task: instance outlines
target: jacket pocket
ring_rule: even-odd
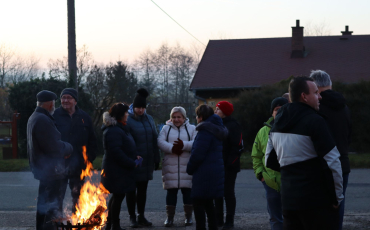
[[[274,175],[269,175],[268,173],[264,172],[262,172],[263,177],[267,186],[276,190],[278,190],[278,186],[276,182],[276,179]]]

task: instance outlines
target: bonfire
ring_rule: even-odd
[[[101,183],[96,183],[92,182],[92,176],[99,173],[93,169],[93,165],[88,159],[86,152],[86,148],[87,147],[83,146],[83,153],[84,161],[86,165],[86,169],[82,171],[81,176],[80,174],[81,180],[85,177],[85,182],[81,189],[78,203],[76,206],[76,211],[69,219],[68,217],[67,225],[75,225],[73,226],[82,225],[87,226],[86,229],[91,230],[100,230],[105,223],[107,219],[106,205],[106,201],[108,197],[109,192],[104,187]]]

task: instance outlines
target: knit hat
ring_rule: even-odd
[[[78,94],[77,90],[76,90],[72,88],[65,88],[62,92],[60,96],[61,97],[66,94],[71,95],[77,102],[78,98]]]
[[[37,101],[40,102],[45,102],[52,101],[57,99],[57,95],[54,93],[50,91],[46,90],[43,90],[39,92],[36,97],[37,97]]]
[[[134,99],[133,105],[134,109],[135,107],[138,108],[146,108],[146,98],[147,98],[149,94],[147,90],[145,88],[141,88],[137,90],[137,93]]]
[[[270,114],[272,114],[275,108],[275,107],[280,106],[282,106],[289,103],[287,99],[282,97],[278,97],[276,98],[272,101],[270,110]]]
[[[222,111],[225,116],[230,116],[233,112],[234,111],[233,106],[232,104],[226,101],[222,101],[218,102],[216,107],[217,107]]]

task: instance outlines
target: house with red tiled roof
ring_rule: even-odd
[[[200,104],[206,102],[212,106],[219,100],[229,100],[237,97],[241,91],[266,85],[276,83],[291,76],[305,75],[309,75],[311,70],[319,69],[324,70],[330,75],[333,81],[340,81],[346,83],[357,82],[361,80],[370,80],[370,35],[352,35],[353,32],[348,30],[348,25],[341,36],[316,36],[304,37],[304,28],[299,25],[298,19],[295,27],[292,27],[292,37],[274,38],[246,39],[218,40],[210,40],[189,89],[193,91]]]

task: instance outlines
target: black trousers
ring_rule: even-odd
[[[196,230],[205,230],[206,228],[206,219],[205,215],[207,215],[208,223],[208,229],[211,230],[217,229],[217,225],[216,221],[215,210],[214,206],[213,199],[193,199],[193,206],[196,223]]]
[[[235,189],[235,185],[237,174],[237,172],[233,172],[225,171],[224,193],[224,195],[226,206],[226,215],[233,216],[235,215],[236,204]],[[215,199],[216,214],[218,219],[223,217],[223,198],[222,198]]]
[[[336,210],[330,207],[327,208],[323,208],[310,210],[283,210],[283,214],[284,220],[283,222],[284,230],[298,230],[296,229],[305,230],[335,230],[334,220],[338,220],[339,214],[339,210]]]
[[[135,206],[137,203],[137,208],[139,216],[140,215],[144,215],[146,202],[147,194],[148,181],[138,181],[140,182],[136,182],[136,190],[132,192],[128,193],[126,193],[126,200],[128,211],[130,216],[135,216]]]
[[[119,194],[113,193],[113,194],[108,203],[108,215],[107,219],[112,221],[113,222],[118,221],[121,209],[121,205],[124,198],[125,198],[125,194]]]
[[[66,178],[61,180],[47,181],[40,181],[37,200],[36,223],[36,230],[43,230],[54,229],[53,225],[50,221],[54,219],[59,218],[63,216],[63,200],[66,187]]]
[[[71,191],[72,203],[72,212],[75,213],[76,211],[76,205],[78,204],[78,200],[80,195],[80,191],[84,183],[84,179],[82,180],[80,179],[80,175],[68,175],[67,178],[67,180],[65,180],[65,184],[66,183],[64,192],[63,197],[64,198],[65,196],[67,185],[68,184]]]
[[[166,204],[167,205],[176,206],[177,202],[177,198],[178,190],[180,189],[176,188],[172,188],[174,189],[167,189]],[[183,199],[183,204],[191,205],[192,204],[191,193],[191,188],[181,188],[182,195]]]

